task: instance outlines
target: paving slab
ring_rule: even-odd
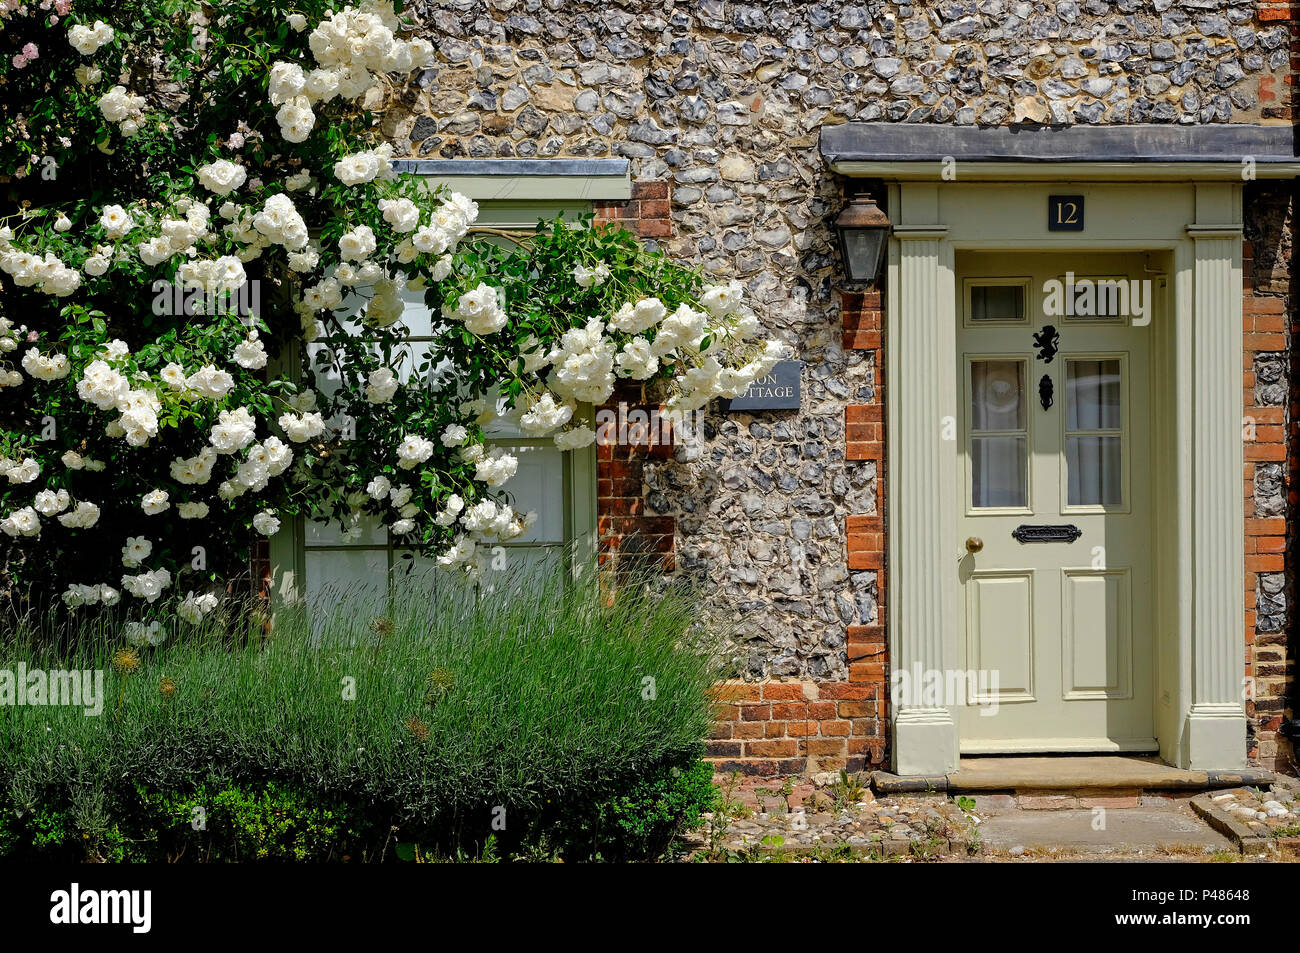
[[[1109,809],[1100,814],[1093,810],[1015,810],[990,814],[980,826],[984,844],[996,851],[1008,851],[1020,846],[1026,849],[1047,848],[1099,853],[1191,847],[1205,851],[1238,851],[1235,844],[1187,810],[1163,808]]]

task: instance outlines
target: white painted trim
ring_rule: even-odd
[[[1241,183],[1243,167],[1240,162],[1099,162],[1073,161],[1049,162],[958,160],[954,166],[935,161],[875,161],[847,160],[829,163],[832,171],[845,176],[914,182],[1028,181],[1124,181],[1129,182],[1152,181],[1184,182],[1225,181]],[[1300,176],[1300,162],[1257,163],[1253,174],[1256,179],[1285,179]]]
[[[946,240],[947,227],[939,223],[937,187],[920,184],[904,204],[919,221],[899,220],[891,242],[889,270],[888,416],[890,433],[907,433],[908,439],[894,441],[888,460],[889,579],[888,626],[894,670],[944,671],[956,657],[957,592],[939,568],[952,563],[957,528],[956,475],[947,458],[949,446],[943,438],[945,417],[956,421],[957,386],[950,369],[956,345],[957,306],[951,246]],[[958,726],[950,708],[900,705],[893,713],[894,767],[899,774],[934,776],[955,771],[958,761]],[[898,301],[905,302],[908,314],[900,319]]]
[[[1153,342],[1153,362],[1168,390],[1153,405],[1169,435],[1159,513],[1166,546],[1153,554],[1160,566],[1156,634],[1152,709],[1161,756],[1178,766],[1209,770],[1237,770],[1245,763],[1246,729],[1240,689],[1244,658],[1244,519],[1241,495],[1242,334],[1240,178],[1195,183],[1099,184],[1088,186],[1090,233],[1047,233],[1041,213],[1054,183],[1030,182],[1013,186],[970,182],[890,181],[888,209],[895,226],[889,250],[885,337],[890,391],[887,400],[889,566],[887,607],[891,668],[942,668],[957,655],[956,580],[945,570],[957,552],[955,465],[936,465],[932,447],[940,416],[955,415],[954,376],[956,302],[955,249],[972,248],[1053,252],[1090,249],[1172,251],[1166,322]],[[957,739],[950,709],[902,708],[893,712],[893,763],[899,774],[938,775],[956,755]],[[1061,743],[1058,751],[1113,750],[1098,741]],[[1149,749],[1142,740],[1108,742],[1116,750]]]

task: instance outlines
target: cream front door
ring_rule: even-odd
[[[960,493],[957,565],[962,627],[958,640],[967,698],[956,699],[962,752],[1154,750],[1151,501],[1152,487],[1149,345],[1164,297],[1162,275],[1152,273],[1143,254],[1017,255],[963,252],[957,254],[959,419],[955,422]]]

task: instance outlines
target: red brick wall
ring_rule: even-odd
[[[597,515],[599,562],[602,569],[615,572],[648,564],[670,572],[674,567],[674,545],[676,522],[674,516],[656,515],[648,509],[644,495],[643,467],[647,459],[668,457],[672,451],[671,444],[632,444],[600,439],[601,431],[598,427],[597,462]],[[626,413],[638,409],[649,412],[660,410],[659,406],[646,403],[639,386],[624,382],[617,387],[611,401],[598,410],[608,410],[618,414],[620,403],[624,404]]]
[[[670,236],[672,232],[669,186],[668,182],[641,181],[632,184],[632,195],[630,200],[614,202],[597,203],[593,206],[596,224],[615,223],[644,238],[658,239]]]

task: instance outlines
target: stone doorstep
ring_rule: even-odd
[[[957,772],[933,777],[901,776],[879,770],[872,774],[872,789],[879,795],[927,793],[950,795],[962,793],[1013,793],[1024,798],[1060,797],[1096,801],[1107,798],[1125,799],[1144,794],[1177,791],[1197,791],[1274,783],[1274,773],[1256,768],[1225,772],[1176,769],[1153,757],[1106,755],[1096,756],[969,757],[961,759]]]

